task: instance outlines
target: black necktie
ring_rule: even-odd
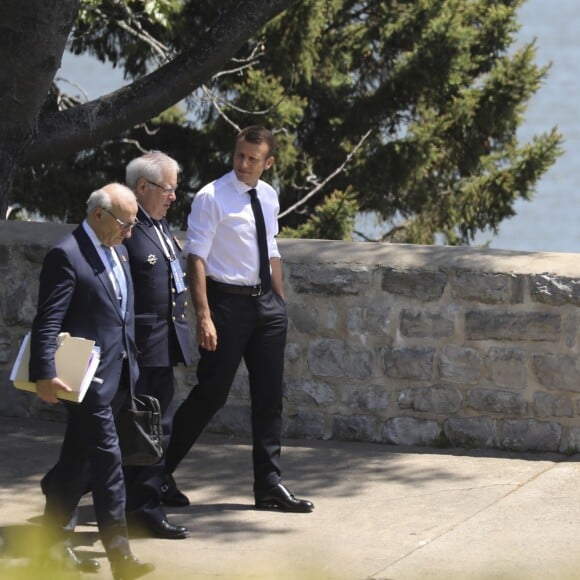
[[[251,205],[254,215],[256,224],[258,245],[260,261],[260,274],[261,288],[263,293],[269,291],[271,286],[270,267],[267,245],[265,223],[263,214],[259,199],[255,188],[248,190],[251,200]]]

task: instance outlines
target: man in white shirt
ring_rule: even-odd
[[[280,255],[275,238],[278,231],[277,217],[279,206],[277,192],[260,177],[274,162],[275,141],[271,132],[261,127],[247,127],[236,138],[232,171],[202,188],[194,198],[188,220],[187,242],[184,250],[187,255],[187,275],[197,318],[196,333],[201,357],[197,369],[198,382],[176,412],[165,464],[168,477],[168,496],[180,495],[171,475],[216,412],[224,406],[241,360],[245,362],[249,375],[253,441],[254,491],[256,508],[310,513],[314,506],[310,501],[296,498],[281,482],[280,466],[283,372],[287,327]]]

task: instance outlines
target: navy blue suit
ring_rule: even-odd
[[[97,521],[102,541],[110,559],[130,553],[125,517],[125,493],[120,450],[113,418],[133,387],[138,375],[134,334],[134,296],[125,247],[115,247],[127,280],[127,305],[125,318],[104,266],[93,244],[81,225],[46,254],[40,277],[38,310],[32,326],[31,342],[30,377],[32,381],[55,377],[54,357],[57,333],[67,332],[72,335],[94,340],[101,350],[101,360],[96,375],[103,383],[93,381],[82,403],[65,403],[67,411],[67,426],[58,462],[42,480],[42,488],[46,496],[45,522],[50,531],[63,538],[75,528],[77,507],[81,497],[90,486],[92,492]]]
[[[174,376],[173,367],[180,362],[191,364],[191,351],[189,330],[186,316],[187,290],[177,291],[170,264],[170,259],[181,260],[181,251],[174,239],[165,218],[157,222],[164,232],[165,248],[161,242],[153,222],[140,207],[137,215],[139,223],[133,230],[131,238],[123,241],[129,253],[131,273],[135,290],[135,321],[140,375],[135,388],[136,393],[153,395],[158,398],[162,412],[163,438],[164,450],[168,444],[172,425],[174,386]],[[160,505],[161,489],[164,477],[164,457],[156,465],[144,467],[129,467],[125,469],[127,492],[127,512],[136,517],[147,516],[159,520],[165,517]]]

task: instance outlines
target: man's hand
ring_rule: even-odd
[[[44,379],[36,381],[36,392],[38,397],[44,401],[50,403],[58,403],[59,401],[57,395],[59,391],[72,392],[72,389],[56,377],[51,379]]]
[[[196,331],[198,345],[209,351],[215,351],[217,348],[217,331],[211,317],[200,319],[198,319]]]

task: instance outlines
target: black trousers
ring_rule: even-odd
[[[217,332],[217,351],[210,351],[200,348],[200,358],[197,369],[198,383],[179,407],[174,416],[172,432],[165,462],[167,473],[172,473],[190,449],[216,412],[225,405],[233,380],[243,358],[249,375],[253,445],[254,490],[266,489],[280,482],[281,425],[284,358],[287,330],[287,315],[284,301],[272,291],[258,297],[224,293],[216,289],[210,289],[207,294],[212,316]]]
[[[160,501],[161,492],[165,471],[165,457],[162,457],[156,464],[149,466],[125,466],[124,471],[126,490],[126,512],[134,516],[149,516],[158,520],[166,517]],[[173,367],[140,367],[140,374],[135,386],[135,393],[155,396],[159,401],[161,409],[161,418],[163,435],[162,442],[164,451],[167,451],[171,430],[173,412],[174,380],[174,372]]]

